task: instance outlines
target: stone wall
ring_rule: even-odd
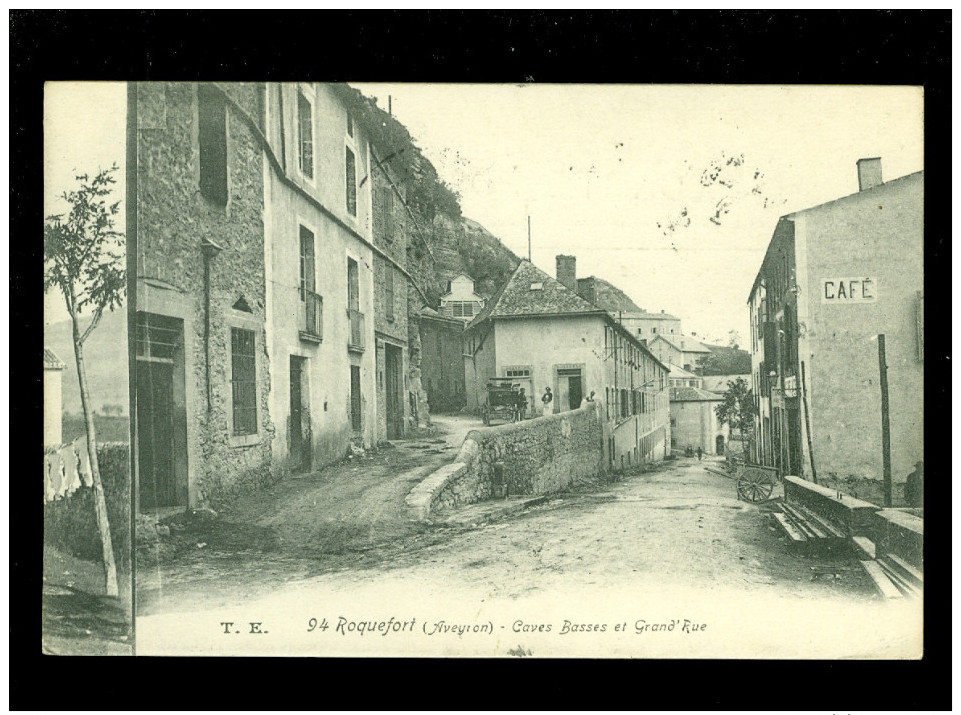
[[[433,512],[477,502],[493,497],[494,464],[503,464],[503,477],[510,495],[534,495],[560,492],[583,480],[597,476],[603,471],[602,424],[597,403],[589,403],[579,409],[516,423],[473,430],[467,436],[459,454],[453,463],[446,465],[427,478],[408,495],[407,504],[414,518],[425,519]]]

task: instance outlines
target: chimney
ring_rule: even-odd
[[[556,277],[559,282],[576,294],[577,292],[576,267],[576,256],[556,255]]]
[[[859,187],[859,191],[867,190],[882,184],[881,157],[858,159],[857,164]]]

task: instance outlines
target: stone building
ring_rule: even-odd
[[[884,183],[881,179],[881,159],[863,159],[858,162],[858,193],[780,217],[748,299],[751,326],[752,386],[757,411],[755,459],[793,475],[810,475],[812,459],[818,474],[882,479],[882,404],[879,363],[879,334],[885,337],[893,478],[902,481],[923,456],[923,229],[924,171]]]
[[[130,273],[136,296],[136,446],[140,509],[212,505],[236,492],[263,484],[288,472],[315,469],[344,457],[351,444],[371,446],[391,430],[388,405],[402,405],[407,303],[401,245],[393,245],[387,222],[375,231],[375,212],[386,222],[385,199],[375,209],[372,186],[385,184],[372,173],[372,155],[367,129],[351,112],[340,87],[314,83],[131,83],[128,95],[128,242],[133,263]],[[396,366],[398,400],[388,397],[387,363]],[[383,382],[377,383],[378,366],[384,366]]]
[[[44,347],[43,364],[43,395],[44,431],[43,442],[44,446],[56,446],[62,443],[62,373],[66,369],[66,365],[50,348]]]
[[[593,392],[597,401],[602,403],[607,464],[618,466],[662,459],[669,444],[668,369],[607,312],[598,308],[524,259],[464,332],[464,359],[468,409],[481,410],[486,400],[486,386],[489,377],[507,377],[524,389],[529,399],[528,415],[539,414],[544,387],[552,388],[554,413],[575,409]]]
[[[420,314],[421,355],[422,377],[427,394],[431,411],[435,413],[459,410],[465,405],[466,399],[464,360],[462,356],[464,324],[460,319],[447,317],[428,307],[424,307]]]
[[[710,355],[711,351],[697,340],[696,337],[681,334],[667,335],[658,333],[652,336],[647,342],[648,347],[655,356],[663,362],[681,366],[687,371],[693,371],[697,369],[702,361]]]
[[[729,435],[729,428],[718,420],[715,409],[723,400],[723,395],[692,386],[679,386],[670,388],[671,440],[672,448],[682,450],[701,448],[705,454],[724,455]]]

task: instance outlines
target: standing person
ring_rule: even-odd
[[[923,462],[920,461],[915,464],[915,470],[908,475],[904,487],[904,494],[906,503],[910,507],[919,507],[923,506]]]
[[[699,461],[701,461],[703,453],[703,450],[701,446],[698,446],[697,451],[697,456]]]
[[[546,387],[543,395],[541,399],[542,403],[542,416],[546,416],[552,413],[552,406],[553,396],[550,387]]]
[[[518,400],[518,406],[519,418],[522,422],[526,417],[526,410],[528,405],[528,401],[525,388],[521,387],[519,391]]]

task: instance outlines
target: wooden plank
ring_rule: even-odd
[[[785,511],[795,522],[799,526],[813,538],[827,538],[829,535],[809,519],[793,505],[784,505]]]
[[[917,587],[923,587],[923,573],[900,557],[895,554],[889,553],[884,555],[885,560],[908,581]]]
[[[876,555],[876,549],[875,545],[868,537],[862,536],[855,536],[851,539],[857,551],[862,555],[869,559],[875,559]]]
[[[795,507],[810,520],[818,525],[831,536],[835,538],[846,538],[847,536],[845,532],[825,517],[823,517],[809,508],[799,504]]]
[[[867,560],[863,560],[859,562],[864,570],[872,580],[877,590],[882,597],[888,599],[898,599],[903,598],[903,594],[888,577],[879,565],[877,561]]]
[[[905,578],[901,576],[882,558],[876,562],[882,569],[888,577],[903,594],[910,597],[920,597],[921,591],[908,582]]]
[[[807,541],[807,536],[800,530],[782,513],[772,512],[774,517],[792,540],[799,542],[803,542]]]

